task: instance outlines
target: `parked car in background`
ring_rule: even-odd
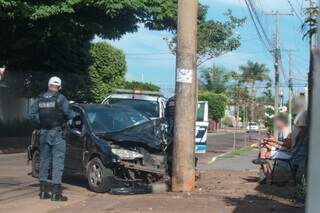
[[[105,98],[102,102],[102,104],[114,104],[123,105],[131,107],[136,110],[146,114],[150,119],[162,118],[165,116],[166,98],[162,96],[160,92],[146,91],[136,90],[116,89],[112,94]]]
[[[259,131],[259,124],[258,126],[257,122],[249,122],[247,128],[246,126],[247,132],[255,132]]]
[[[164,119],[151,119],[138,111],[127,106],[112,104],[113,105],[97,104],[76,104],[71,107],[75,114],[75,116],[70,124],[65,128],[67,146],[64,176],[81,176],[87,179],[89,187],[93,192],[105,192],[120,186],[122,187],[138,181],[147,185],[154,183],[167,183],[169,179],[172,152],[171,143],[167,140],[166,133],[163,128]],[[38,177],[40,155],[39,142],[39,130],[34,130],[32,137],[31,145],[28,149],[28,157],[32,162],[32,176]]]

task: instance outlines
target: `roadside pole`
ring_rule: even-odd
[[[279,80],[280,74],[280,47],[279,28],[279,13],[280,12],[276,11],[275,16],[276,25],[275,40],[275,48],[274,52],[275,56],[275,65],[274,63],[275,69],[275,100],[274,105],[275,109],[275,113],[276,117],[278,115],[279,103],[279,98],[280,84]]]
[[[310,139],[309,144],[308,160],[307,193],[306,212],[309,213],[319,212],[320,206],[320,201],[319,203],[320,195],[320,177],[319,162],[320,158],[319,154],[320,146],[319,140],[320,124],[320,118],[318,109],[320,104],[320,40],[320,36],[318,32],[316,39],[316,48],[309,53],[311,53],[310,68],[310,72],[312,79],[309,79],[310,96],[309,99],[310,103],[309,108],[309,126],[310,131],[309,135]],[[317,18],[318,23],[317,30],[319,31],[320,26],[319,25],[320,15]],[[318,7],[320,2],[317,3]],[[310,49],[312,46],[311,42]],[[312,37],[309,38],[312,39]]]
[[[289,64],[289,92],[288,109],[288,122],[290,130],[292,130],[292,95],[293,91],[292,78],[292,67],[291,69],[292,61],[292,50],[290,49],[288,50]]]
[[[196,83],[197,79],[196,70],[196,56],[197,20],[198,0],[178,0],[178,35],[176,59],[176,87],[175,91],[176,97],[174,136],[173,162],[172,169],[172,191],[179,192],[189,192],[194,190],[195,184],[195,162],[194,162],[195,125],[196,107],[197,103],[196,98]]]
[[[319,203],[320,195],[320,177],[319,162],[320,158],[319,154],[320,146],[319,140],[320,124],[320,115],[318,110],[320,103],[320,50],[318,46],[312,53],[312,61],[313,67],[312,69],[313,73],[311,99],[311,105],[309,106],[309,110],[311,107],[310,118],[310,140],[308,162],[308,179],[307,177],[308,182],[307,187],[308,185],[307,198],[307,213],[319,212],[320,206],[320,201]]]
[[[235,133],[236,129],[234,127],[233,136],[233,151],[236,151],[236,131]]]
[[[277,116],[279,112],[279,102],[280,82],[279,83],[280,76],[280,66],[281,62],[280,41],[280,16],[283,16],[292,15],[292,13],[279,13],[279,11],[276,11],[269,14],[265,14],[268,15],[270,15],[275,17],[275,47],[273,51],[274,53],[274,57],[275,77],[275,92],[274,109],[275,107],[274,115]],[[277,132],[274,128],[274,136],[277,137]]]

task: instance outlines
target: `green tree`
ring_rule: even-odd
[[[92,44],[90,51],[90,55],[92,59],[92,63],[89,68],[89,72],[87,90],[88,92],[87,101],[100,103],[106,96],[107,94],[111,92],[113,88],[117,88],[122,87],[125,81],[126,66],[125,57],[124,53],[120,50],[119,50],[104,42],[100,42],[98,43]]]
[[[154,84],[150,83],[141,82],[137,81],[126,81],[123,87],[123,88],[127,89],[136,90],[155,91],[160,91],[160,87]]]
[[[225,110],[227,103],[227,96],[223,94],[216,94],[212,92],[208,91],[200,91],[198,95],[198,99],[201,101],[208,101],[209,109],[209,118],[210,118],[218,122],[224,116]]]
[[[197,65],[200,66],[205,62],[228,52],[232,51],[236,49],[240,46],[240,36],[235,33],[235,30],[242,26],[245,21],[245,18],[238,18],[232,15],[231,10],[228,10],[225,14],[228,19],[224,22],[212,20],[206,20],[206,18],[208,7],[200,5],[199,10],[197,38]],[[177,36],[174,32],[172,39],[167,39],[169,48],[174,55],[176,52]]]
[[[268,69],[265,64],[261,64],[257,62],[253,62],[249,60],[246,64],[239,67],[242,73],[242,81],[250,86],[251,90],[251,98],[250,119],[253,120],[255,119],[254,112],[256,96],[256,83],[259,82],[266,82],[268,88],[269,84],[267,83],[271,81],[269,76],[268,75],[269,70]]]
[[[239,117],[242,117],[242,120],[246,122],[246,116],[245,112],[247,108],[250,98],[248,88],[243,83],[242,79],[242,75],[234,71],[230,73],[230,75],[233,81],[228,87],[227,92],[229,98],[229,102],[230,104],[235,106],[236,110],[236,121],[239,121]]]
[[[203,89],[214,92],[215,93],[225,93],[228,86],[227,83],[229,82],[230,78],[230,72],[227,71],[224,67],[220,66],[213,65],[212,67],[205,68],[200,71],[201,75],[200,80],[200,87]]]
[[[176,28],[177,6],[177,0],[76,0],[66,0],[68,1],[54,0],[47,1],[39,0],[26,1],[18,0],[6,0],[0,2],[0,16],[1,20],[0,43],[0,65],[5,64],[9,69],[59,72],[74,72],[85,71],[88,65],[87,58],[91,40],[96,36],[106,39],[117,39],[127,33],[136,32],[141,24],[149,29],[154,30],[167,30],[172,31]]]

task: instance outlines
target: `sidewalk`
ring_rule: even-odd
[[[257,158],[258,154],[258,149],[251,149],[250,147],[246,147],[241,149],[237,152],[231,152],[227,153],[216,159],[216,161],[209,163],[214,170],[222,170],[243,171],[252,171],[256,172],[258,171],[258,167],[252,163],[251,164],[252,159],[253,159]]]

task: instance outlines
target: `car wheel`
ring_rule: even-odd
[[[88,183],[89,187],[92,191],[101,193],[104,192],[110,191],[113,183],[114,181],[114,175],[112,170],[104,166],[100,159],[98,157],[94,157],[88,164],[87,169],[87,175]]]
[[[34,151],[34,152],[32,156],[32,175],[33,177],[38,178],[40,165],[40,155],[38,150]]]

